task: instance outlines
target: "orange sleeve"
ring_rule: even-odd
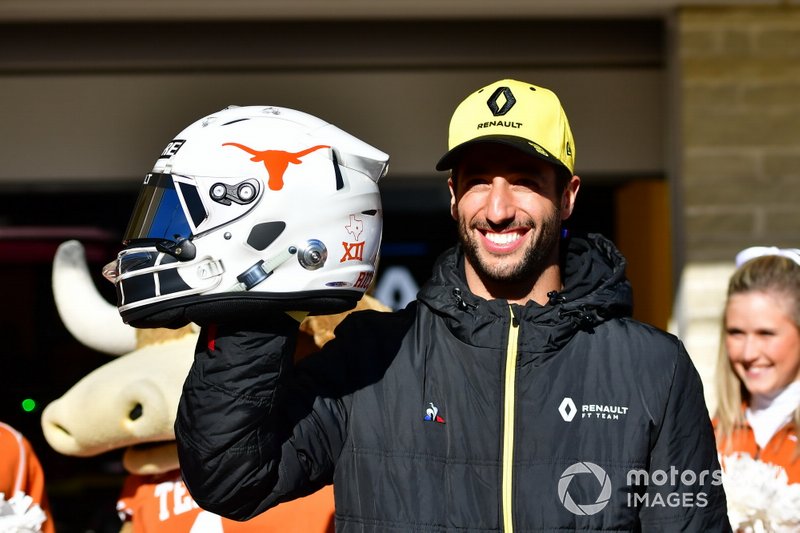
[[[18,490],[32,497],[34,502],[38,504],[48,517],[42,525],[42,531],[46,533],[54,533],[55,529],[45,487],[45,477],[41,464],[30,443],[22,434],[6,424],[0,423],[0,492],[5,493],[6,499],[11,498]]]

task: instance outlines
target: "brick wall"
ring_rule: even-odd
[[[755,7],[751,8],[684,9],[679,16],[679,55],[681,80],[683,153],[682,178],[685,219],[687,260],[695,262],[730,260],[739,249],[752,244],[800,246],[800,68],[800,7]]]
[[[684,245],[686,262],[682,275],[675,316],[676,329],[683,339],[705,380],[710,409],[714,406],[712,377],[719,343],[719,323],[728,278],[732,270],[735,253],[746,246],[757,245],[800,247],[800,7],[758,7],[725,8],[684,8],[678,14],[677,45],[682,149],[679,176],[683,205]]]

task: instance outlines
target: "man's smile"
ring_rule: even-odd
[[[528,232],[530,228],[516,228],[507,230],[500,232],[495,232],[490,230],[477,228],[483,238],[482,240],[486,249],[491,253],[506,254],[512,252],[521,246],[525,240],[524,237]]]

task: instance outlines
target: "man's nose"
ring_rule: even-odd
[[[502,224],[514,219],[515,215],[515,209],[512,191],[510,185],[506,179],[501,177],[496,177],[492,181],[486,207],[486,217],[489,222],[496,224]]]

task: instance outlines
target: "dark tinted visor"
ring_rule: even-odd
[[[124,244],[134,240],[163,240],[176,241],[191,238],[191,230],[179,198],[171,174],[147,174],[141,189],[132,215],[123,239]]]

